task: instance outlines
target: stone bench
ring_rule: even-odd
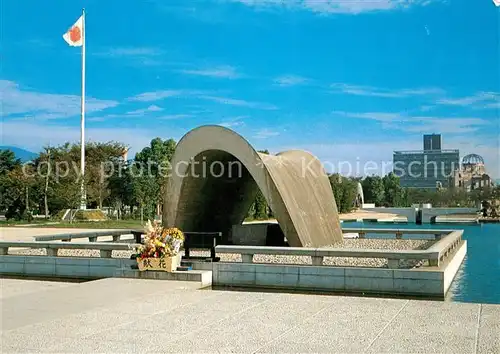
[[[216,261],[216,254],[215,250],[217,245],[221,243],[222,237],[222,232],[184,232],[185,239],[184,242],[184,249],[185,253],[184,258],[187,259],[191,258],[190,253],[190,249],[210,249],[210,257],[212,261]]]

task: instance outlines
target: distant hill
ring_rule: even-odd
[[[10,150],[14,152],[15,156],[23,162],[26,162],[31,160],[37,157],[39,155],[38,154],[21,148],[10,146],[0,146],[0,150]]]

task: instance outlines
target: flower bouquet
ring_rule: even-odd
[[[139,270],[158,270],[170,272],[175,271],[180,264],[180,249],[184,241],[184,235],[178,228],[163,228],[158,220],[152,223],[148,220],[145,230],[144,244],[138,247],[136,257],[138,264]]]

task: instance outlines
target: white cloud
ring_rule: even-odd
[[[402,121],[404,118],[404,116],[398,113],[376,112],[362,112],[364,113],[356,112],[333,111],[332,113],[335,115],[340,115],[340,116],[356,118],[366,119],[373,120],[381,122],[393,122]]]
[[[158,9],[169,14],[177,17],[184,21],[188,18],[191,20],[197,20],[211,24],[228,23],[228,22],[241,24],[240,17],[235,17],[233,13],[223,6],[196,6],[202,2],[198,1],[176,1],[154,0],[148,0],[151,2],[155,3]],[[227,1],[225,0],[217,0],[220,1]]]
[[[237,116],[220,123],[218,125],[228,128],[234,128],[241,127],[245,125],[244,119],[248,118],[248,116]]]
[[[445,141],[447,146],[454,147],[460,150],[461,157],[471,153],[479,154],[483,157],[485,162],[486,172],[495,178],[500,178],[500,144],[498,137],[491,139],[470,138],[470,136],[465,136],[463,137],[455,138],[449,141]]]
[[[90,117],[86,117],[86,121],[93,122],[100,122],[115,118],[124,117],[124,115],[122,114],[106,114],[108,115]]]
[[[140,66],[157,66],[169,64],[163,60],[164,55],[164,51],[159,48],[151,47],[111,47],[109,48],[104,48],[94,52],[90,52],[91,55],[108,59],[120,59],[120,63],[127,65]]]
[[[366,12],[394,10],[406,8],[410,6],[425,6],[432,3],[443,2],[442,0],[231,0],[237,2],[260,9],[272,9],[278,7],[293,10],[305,10],[321,14],[332,14],[339,13],[356,14]]]
[[[147,56],[156,56],[161,54],[162,52],[159,48],[145,47],[113,47],[105,50],[92,53],[92,54],[97,56],[116,57],[135,57],[140,56],[144,57]]]
[[[182,96],[196,98],[210,101],[226,105],[245,107],[266,110],[275,110],[279,108],[271,104],[258,102],[253,102],[244,100],[211,95],[211,92],[207,91],[193,90],[157,90],[159,91],[154,91],[142,93],[127,99],[129,101],[152,102],[162,100],[166,98],[173,97]]]
[[[170,114],[172,115],[167,115],[161,116],[155,119],[164,120],[170,120],[179,119],[195,117],[193,115],[189,114]]]
[[[86,122],[103,122],[112,117],[107,116],[93,117],[86,118]]]
[[[24,44],[26,43],[27,45],[32,46],[43,48],[49,48],[54,46],[54,42],[46,39],[36,38],[32,38],[34,39],[27,40]]]
[[[244,122],[238,121],[234,121],[236,122],[224,122],[217,124],[219,125],[228,128],[233,128],[240,127],[244,125]]]
[[[500,100],[496,101],[498,102],[494,102],[486,104],[482,107],[487,108],[500,109]]]
[[[369,141],[357,143],[351,143],[347,142],[287,145],[270,147],[269,150],[273,153],[289,150],[298,149],[308,151],[317,157],[322,162],[326,172],[338,172],[350,176],[383,175],[392,171],[393,151],[398,150],[422,150],[422,144],[421,139],[408,140],[395,137],[394,139],[381,141]],[[443,136],[443,149],[459,149],[461,158],[470,153],[476,153],[484,157],[487,172],[495,178],[500,178],[500,162],[498,158],[499,150],[498,141],[491,140],[485,141],[478,138],[471,139],[469,135],[450,138]]]
[[[21,121],[0,122],[2,137],[2,144],[18,146],[34,152],[40,151],[43,146],[49,144],[53,146],[65,143],[66,142],[79,143],[80,139],[80,130],[79,126],[70,126],[41,124]],[[155,136],[171,137],[177,140],[182,136],[184,132],[179,130],[169,128],[165,128],[167,135],[163,132],[159,132],[157,128],[144,129],[136,128],[126,128],[116,127],[104,128],[86,127],[86,141],[100,141],[100,142],[112,140],[121,142],[131,147],[132,154],[149,145],[149,143]]]
[[[4,121],[0,123],[0,133],[2,145],[16,146],[24,148],[30,151],[37,152],[41,150],[43,146],[49,145],[54,146],[68,142],[78,144],[80,141],[80,126],[51,125],[34,123],[21,121]],[[133,156],[137,152],[149,145],[151,140],[156,137],[160,136],[165,139],[172,138],[177,141],[187,132],[185,129],[180,129],[172,127],[163,126],[144,129],[145,128],[132,128],[112,127],[106,128],[86,127],[86,141],[105,142],[111,140],[121,142],[130,147],[130,156]]]
[[[294,86],[306,83],[310,80],[306,78],[296,75],[284,75],[274,79],[275,84],[276,84],[283,87]]]
[[[158,90],[160,91],[155,91],[142,93],[132,97],[128,98],[129,101],[134,101],[149,102],[161,100],[168,97],[178,96],[182,94],[183,91],[179,90]]]
[[[221,78],[234,79],[242,77],[243,75],[237,72],[235,68],[231,66],[219,66],[217,67],[201,69],[190,69],[179,70],[179,72],[190,75],[203,76],[217,78]]]
[[[277,131],[274,131],[267,128],[266,128],[259,130],[253,137],[253,138],[258,139],[266,139],[272,137],[274,137],[279,135],[281,134]]]
[[[362,176],[376,174],[386,174],[392,170],[392,156],[394,150],[415,150],[420,148],[420,142],[396,141],[384,141],[361,143],[338,142],[334,143],[320,143],[304,144],[281,146],[270,149],[273,153],[277,153],[281,151],[297,149],[308,151],[319,159],[322,163],[326,171],[330,173],[338,172],[348,176]]]
[[[338,94],[346,94],[358,96],[390,98],[399,98],[422,97],[428,100],[432,99],[432,103],[439,106],[449,106],[468,107],[476,109],[496,109],[500,108],[500,93],[496,92],[479,92],[473,95],[459,98],[445,98],[446,91],[440,88],[433,87],[412,89],[392,89],[369,86],[355,85],[340,83],[335,83],[330,85],[331,93]],[[423,111],[430,111],[435,105],[423,105],[420,110]]]
[[[473,108],[498,108],[500,104],[500,93],[492,92],[479,92],[471,96],[469,96],[458,98],[446,98],[438,100],[436,103],[440,105],[455,106],[459,106],[463,107],[470,106]]]
[[[146,108],[140,109],[139,109],[127,112],[127,115],[136,116],[141,116],[145,114],[143,113],[154,112],[158,112],[163,110],[164,109],[156,105],[151,105]]]
[[[411,121],[412,126],[402,127],[402,130],[409,132],[422,133],[429,133],[436,132],[454,134],[461,133],[474,132],[478,130],[482,127],[489,124],[488,121],[478,118],[444,118],[422,117],[413,117]]]
[[[223,97],[207,95],[202,95],[198,98],[209,100],[226,105],[238,106],[258,109],[267,110],[275,110],[279,108],[271,104],[256,102],[252,102],[244,100],[239,99],[235,99]]]
[[[353,85],[342,83],[335,83],[330,86],[333,93],[339,93],[355,95],[360,96],[366,96],[390,98],[398,98],[418,96],[426,96],[439,95],[444,94],[445,91],[439,88],[429,88],[407,89],[394,89],[380,88],[368,86]]]
[[[206,95],[210,93],[209,91],[193,90],[160,90],[154,91],[146,92],[127,98],[128,101],[151,102],[162,100],[166,98],[172,97],[183,96],[188,96],[197,97],[202,95]]]
[[[43,93],[25,89],[21,89],[19,85],[14,82],[5,80],[0,80],[0,88],[2,104],[0,114],[2,117],[17,118],[34,118],[44,120],[70,117],[81,113],[81,97],[77,95]],[[118,106],[119,102],[112,100],[102,100],[87,96],[85,110],[87,114],[101,111],[110,108]]]
[[[463,133],[476,131],[485,126],[492,124],[488,120],[472,117],[445,117],[423,116],[413,116],[399,113],[375,112],[362,112],[364,113],[355,112],[333,111],[332,114],[347,117],[365,119],[377,121],[382,123],[386,129],[394,129],[416,133],[430,133],[434,132],[447,133]]]

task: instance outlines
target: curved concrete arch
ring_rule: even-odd
[[[242,224],[259,188],[266,199],[290,245],[299,247],[308,245],[316,247],[334,244],[343,240],[337,209],[328,178],[320,161],[308,152],[297,150],[286,151],[275,155],[260,154],[242,137],[230,129],[219,126],[202,126],[187,133],[179,142],[172,160],[172,169],[165,193],[163,219],[168,226],[176,226],[187,231],[215,231],[230,232],[232,225]],[[215,166],[220,167],[216,172]]]

